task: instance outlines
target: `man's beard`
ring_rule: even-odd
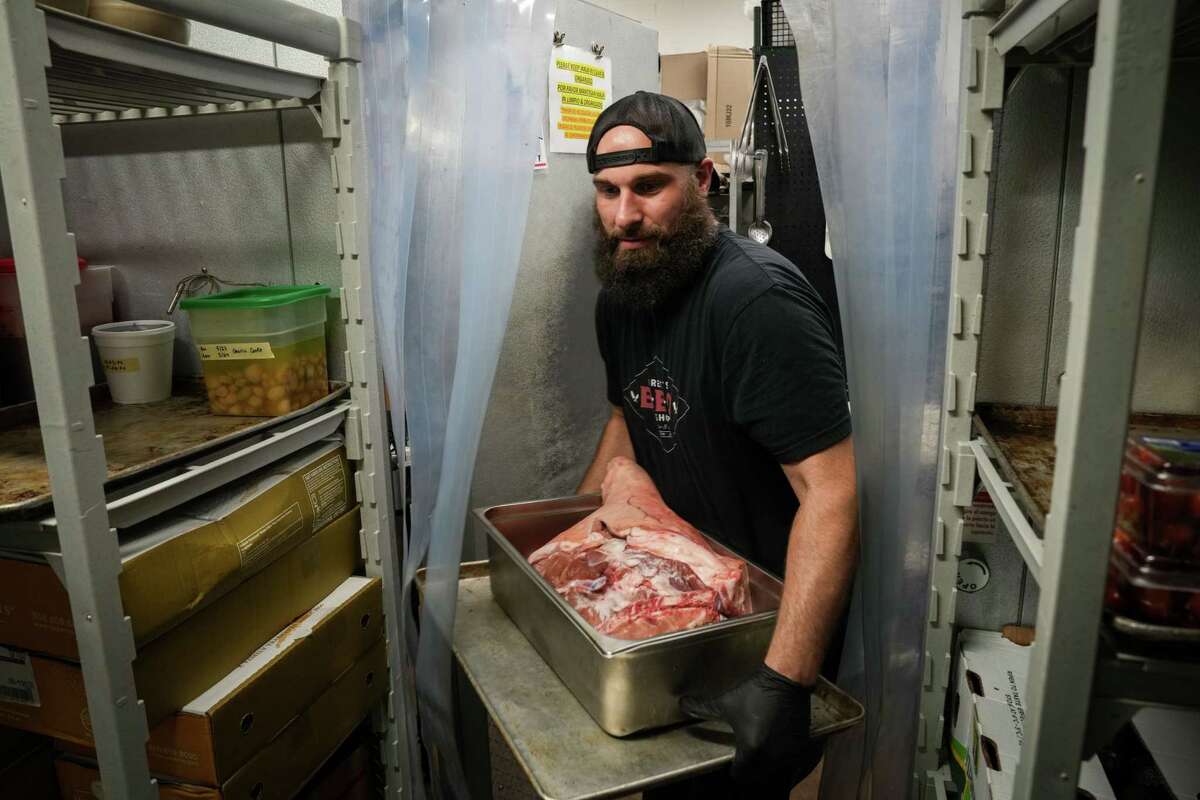
[[[706,266],[705,256],[716,240],[717,224],[714,214],[696,185],[692,183],[687,189],[682,211],[671,231],[644,221],[635,231],[623,231],[646,239],[647,243],[640,248],[628,250],[619,249],[620,238],[608,234],[597,216],[596,221],[596,274],[609,296],[621,305],[643,310],[653,309],[693,282]]]

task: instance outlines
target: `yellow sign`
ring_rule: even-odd
[[[603,79],[606,77],[606,71],[602,67],[596,66],[581,62],[562,59],[556,59],[555,66],[559,69]]]
[[[550,150],[554,152],[583,153],[596,119],[612,100],[612,58],[597,57],[590,50],[571,46],[560,46],[555,49],[549,71]]]

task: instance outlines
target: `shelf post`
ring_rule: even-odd
[[[53,497],[55,518],[101,776],[107,797],[154,800],[158,793],[148,774],[146,746],[148,731],[143,707],[136,695],[132,666],[135,651],[131,627],[123,612],[118,581],[120,565],[116,534],[109,529],[105,500],[106,461],[101,438],[95,434],[89,394],[92,370],[88,341],[79,335],[80,322],[73,294],[79,281],[73,237],[67,232],[61,188],[65,172],[59,129],[52,124],[45,72],[51,61],[43,15],[32,0],[0,0],[0,97],[0,164],[43,443]]]
[[[1056,433],[1057,452],[1050,510],[1047,519],[1036,638],[1031,654],[1025,735],[1013,796],[1019,800],[1069,800],[1074,797],[1091,707],[1093,679],[1120,469],[1130,408],[1173,29],[1174,0],[1101,0],[1096,28],[1095,58],[1090,74],[1084,134],[1085,156],[1080,220],[1076,233],[1070,292],[1071,306],[1066,362]]]
[[[362,547],[368,575],[382,577],[390,682],[386,706],[376,717],[384,732],[383,757],[387,772],[385,797],[401,798],[403,789],[403,776],[409,773],[405,710],[406,699],[400,654],[400,542],[393,489],[392,462],[380,359],[377,352],[377,308],[374,301],[367,225],[370,218],[365,130],[363,123],[360,63],[354,58],[331,59],[328,82],[323,92],[322,119],[326,137],[332,139],[339,250],[342,267],[342,311],[347,333],[347,375],[351,394],[350,427],[356,431],[353,442],[347,441],[348,455],[357,462],[356,487],[362,507]]]
[[[957,383],[972,386],[977,367],[982,308],[984,261],[989,222],[987,211],[993,112],[1002,100],[1003,61],[988,42],[987,33],[994,17],[974,12],[964,15],[959,94],[959,151],[954,225],[955,245],[950,274],[952,312],[949,316],[946,359],[947,398],[941,413],[942,448],[932,537],[929,600],[923,653],[924,665],[912,781],[924,798],[932,798],[926,776],[939,768],[940,750],[946,722],[944,716],[946,694],[950,685],[958,568],[964,525],[964,498],[972,497],[975,468],[966,469],[962,459],[974,457],[967,448],[971,438],[973,389],[965,402],[957,402]]]

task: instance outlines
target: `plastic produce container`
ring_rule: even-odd
[[[180,305],[188,314],[192,335],[200,355],[211,410],[214,414],[246,416],[281,416],[303,407],[328,394],[325,340],[326,299],[331,289],[320,286],[271,286],[240,289],[222,293],[185,299]]]
[[[1160,626],[1200,629],[1200,575],[1183,570],[1164,570],[1153,567],[1129,534],[1119,527],[1114,534],[1104,605],[1112,612]]]
[[[1152,570],[1188,572],[1200,582],[1200,440],[1141,435],[1129,438],[1122,473],[1116,526],[1128,536],[1127,551],[1140,565]]]
[[[113,321],[112,267],[89,266],[84,258],[78,258],[80,281],[75,290],[81,326],[81,334],[86,334],[93,326]],[[15,271],[15,261],[10,258],[0,259],[0,338],[24,338],[24,326]]]

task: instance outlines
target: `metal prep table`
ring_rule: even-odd
[[[704,722],[621,738],[610,737],[595,723],[493,599],[486,564],[464,565],[460,582],[453,648],[463,672],[537,793],[547,800],[596,800],[617,797],[714,769],[733,758],[733,733],[718,723]],[[813,727],[822,724],[822,717],[834,714],[833,708],[818,701],[813,706]]]

